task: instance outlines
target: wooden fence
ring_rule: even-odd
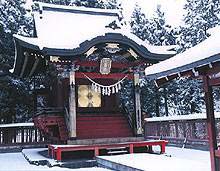
[[[11,146],[11,145],[15,146],[24,145],[22,146],[29,145],[42,145],[47,143],[47,141],[43,136],[41,132],[35,127],[33,123],[19,123],[17,124],[8,124],[0,125],[0,146]]]
[[[158,119],[154,119],[152,118],[146,119],[144,128],[145,132],[145,138],[148,139],[163,139],[168,140],[170,144],[173,144],[183,146],[203,148],[207,148],[208,146],[208,139],[207,126],[206,119],[203,117],[193,118],[193,119],[187,116],[182,116],[179,120],[175,119],[172,119],[172,117],[163,119],[164,118]],[[217,139],[220,140],[220,119],[218,118],[216,119],[217,135]]]

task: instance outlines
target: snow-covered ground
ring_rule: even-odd
[[[119,163],[140,169],[148,171],[192,171],[190,170],[197,171],[211,171],[210,164],[209,151],[204,151],[188,149],[184,149],[175,147],[166,147],[166,155],[150,154],[143,153],[141,154],[132,154],[113,156],[102,156],[102,158]],[[77,171],[109,171],[106,169],[94,167],[95,168],[70,169],[57,167],[48,168],[47,166],[38,166],[29,164],[22,154],[23,153],[0,153],[0,162],[1,164],[0,171],[40,171],[70,171],[70,170]],[[32,153],[35,153],[34,149]],[[153,149],[156,150],[158,149]]]
[[[210,163],[209,152],[205,151],[195,150],[189,149],[185,149],[174,147],[167,147],[166,150],[166,155],[146,154],[147,153],[135,154],[122,155],[114,156],[102,156],[101,158],[124,165],[147,171],[192,171],[190,170],[197,171],[209,171],[211,170]]]
[[[54,167],[50,168],[46,166],[38,166],[29,164],[22,154],[23,153],[0,153],[0,162],[1,166],[0,167],[0,171],[109,171],[109,170],[101,168],[93,167],[95,168],[88,168],[74,169],[62,168],[58,167]]]

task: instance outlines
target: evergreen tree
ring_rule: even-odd
[[[203,106],[204,106],[203,91],[201,81],[193,78],[179,78],[181,79],[174,80],[167,85],[168,97],[168,106],[170,110],[170,114],[173,115],[173,114],[182,115],[196,113],[202,112]]]
[[[13,34],[21,34],[27,36],[32,35],[32,17],[27,14],[23,6],[25,2],[24,0],[16,1],[8,0],[4,0],[0,5],[0,72],[4,72],[7,73],[9,69],[13,67],[14,57],[14,51]],[[9,74],[0,76],[0,116],[2,119],[0,122],[6,122],[6,123],[19,121],[23,117],[30,113],[31,107],[31,97],[29,93],[28,84],[25,80],[20,80]]]
[[[146,27],[146,26],[148,23],[149,22],[145,15],[142,11],[141,7],[137,4],[135,4],[135,7],[131,17],[130,26],[131,24],[131,32],[141,39],[144,40],[148,39],[147,38],[146,32],[148,31]]]
[[[181,48],[180,51],[182,51],[186,50],[186,49],[194,46],[206,39],[209,35],[207,32],[208,29],[213,27],[217,25],[220,21],[219,17],[220,11],[220,2],[217,0],[187,0],[185,5],[184,8],[186,12],[186,14],[184,17],[185,26],[181,28],[181,32],[180,39],[178,42]]]
[[[0,36],[1,34],[0,41],[0,48],[1,46],[0,53],[2,54],[6,54],[14,56],[13,34],[18,34],[26,36],[28,36],[32,34],[33,26],[32,21],[32,17],[26,13],[25,9],[23,7],[25,3],[25,0],[14,1],[10,0],[6,0],[0,4]]]

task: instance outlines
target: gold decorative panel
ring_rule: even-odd
[[[91,85],[79,85],[78,88],[78,107],[101,107],[101,94],[92,90]]]

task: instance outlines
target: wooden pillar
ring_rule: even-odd
[[[69,80],[70,91],[69,94],[69,115],[68,119],[69,121],[68,125],[69,131],[69,137],[72,138],[76,138],[76,107],[75,86],[75,73],[74,68],[70,71]]]
[[[141,110],[140,95],[140,86],[139,75],[138,73],[134,73],[134,87],[135,91],[134,89],[135,93],[135,108],[136,124],[136,135],[142,135],[143,131],[142,125]]]
[[[203,80],[205,95],[206,110],[207,120],[208,138],[209,140],[211,164],[211,171],[219,171],[219,165],[218,160],[215,156],[215,149],[216,151],[218,147],[217,146],[216,134],[215,121],[214,111],[213,98],[213,91],[211,86],[209,83],[209,77],[207,76],[203,76]]]
[[[134,149],[133,144],[130,144],[129,147],[129,152],[130,154],[134,153]]]
[[[61,107],[61,109],[64,105],[63,100],[63,94],[62,89],[63,91],[62,84],[62,80],[61,82],[60,78],[58,78],[57,83],[57,93],[56,97],[57,101],[57,107]]]

